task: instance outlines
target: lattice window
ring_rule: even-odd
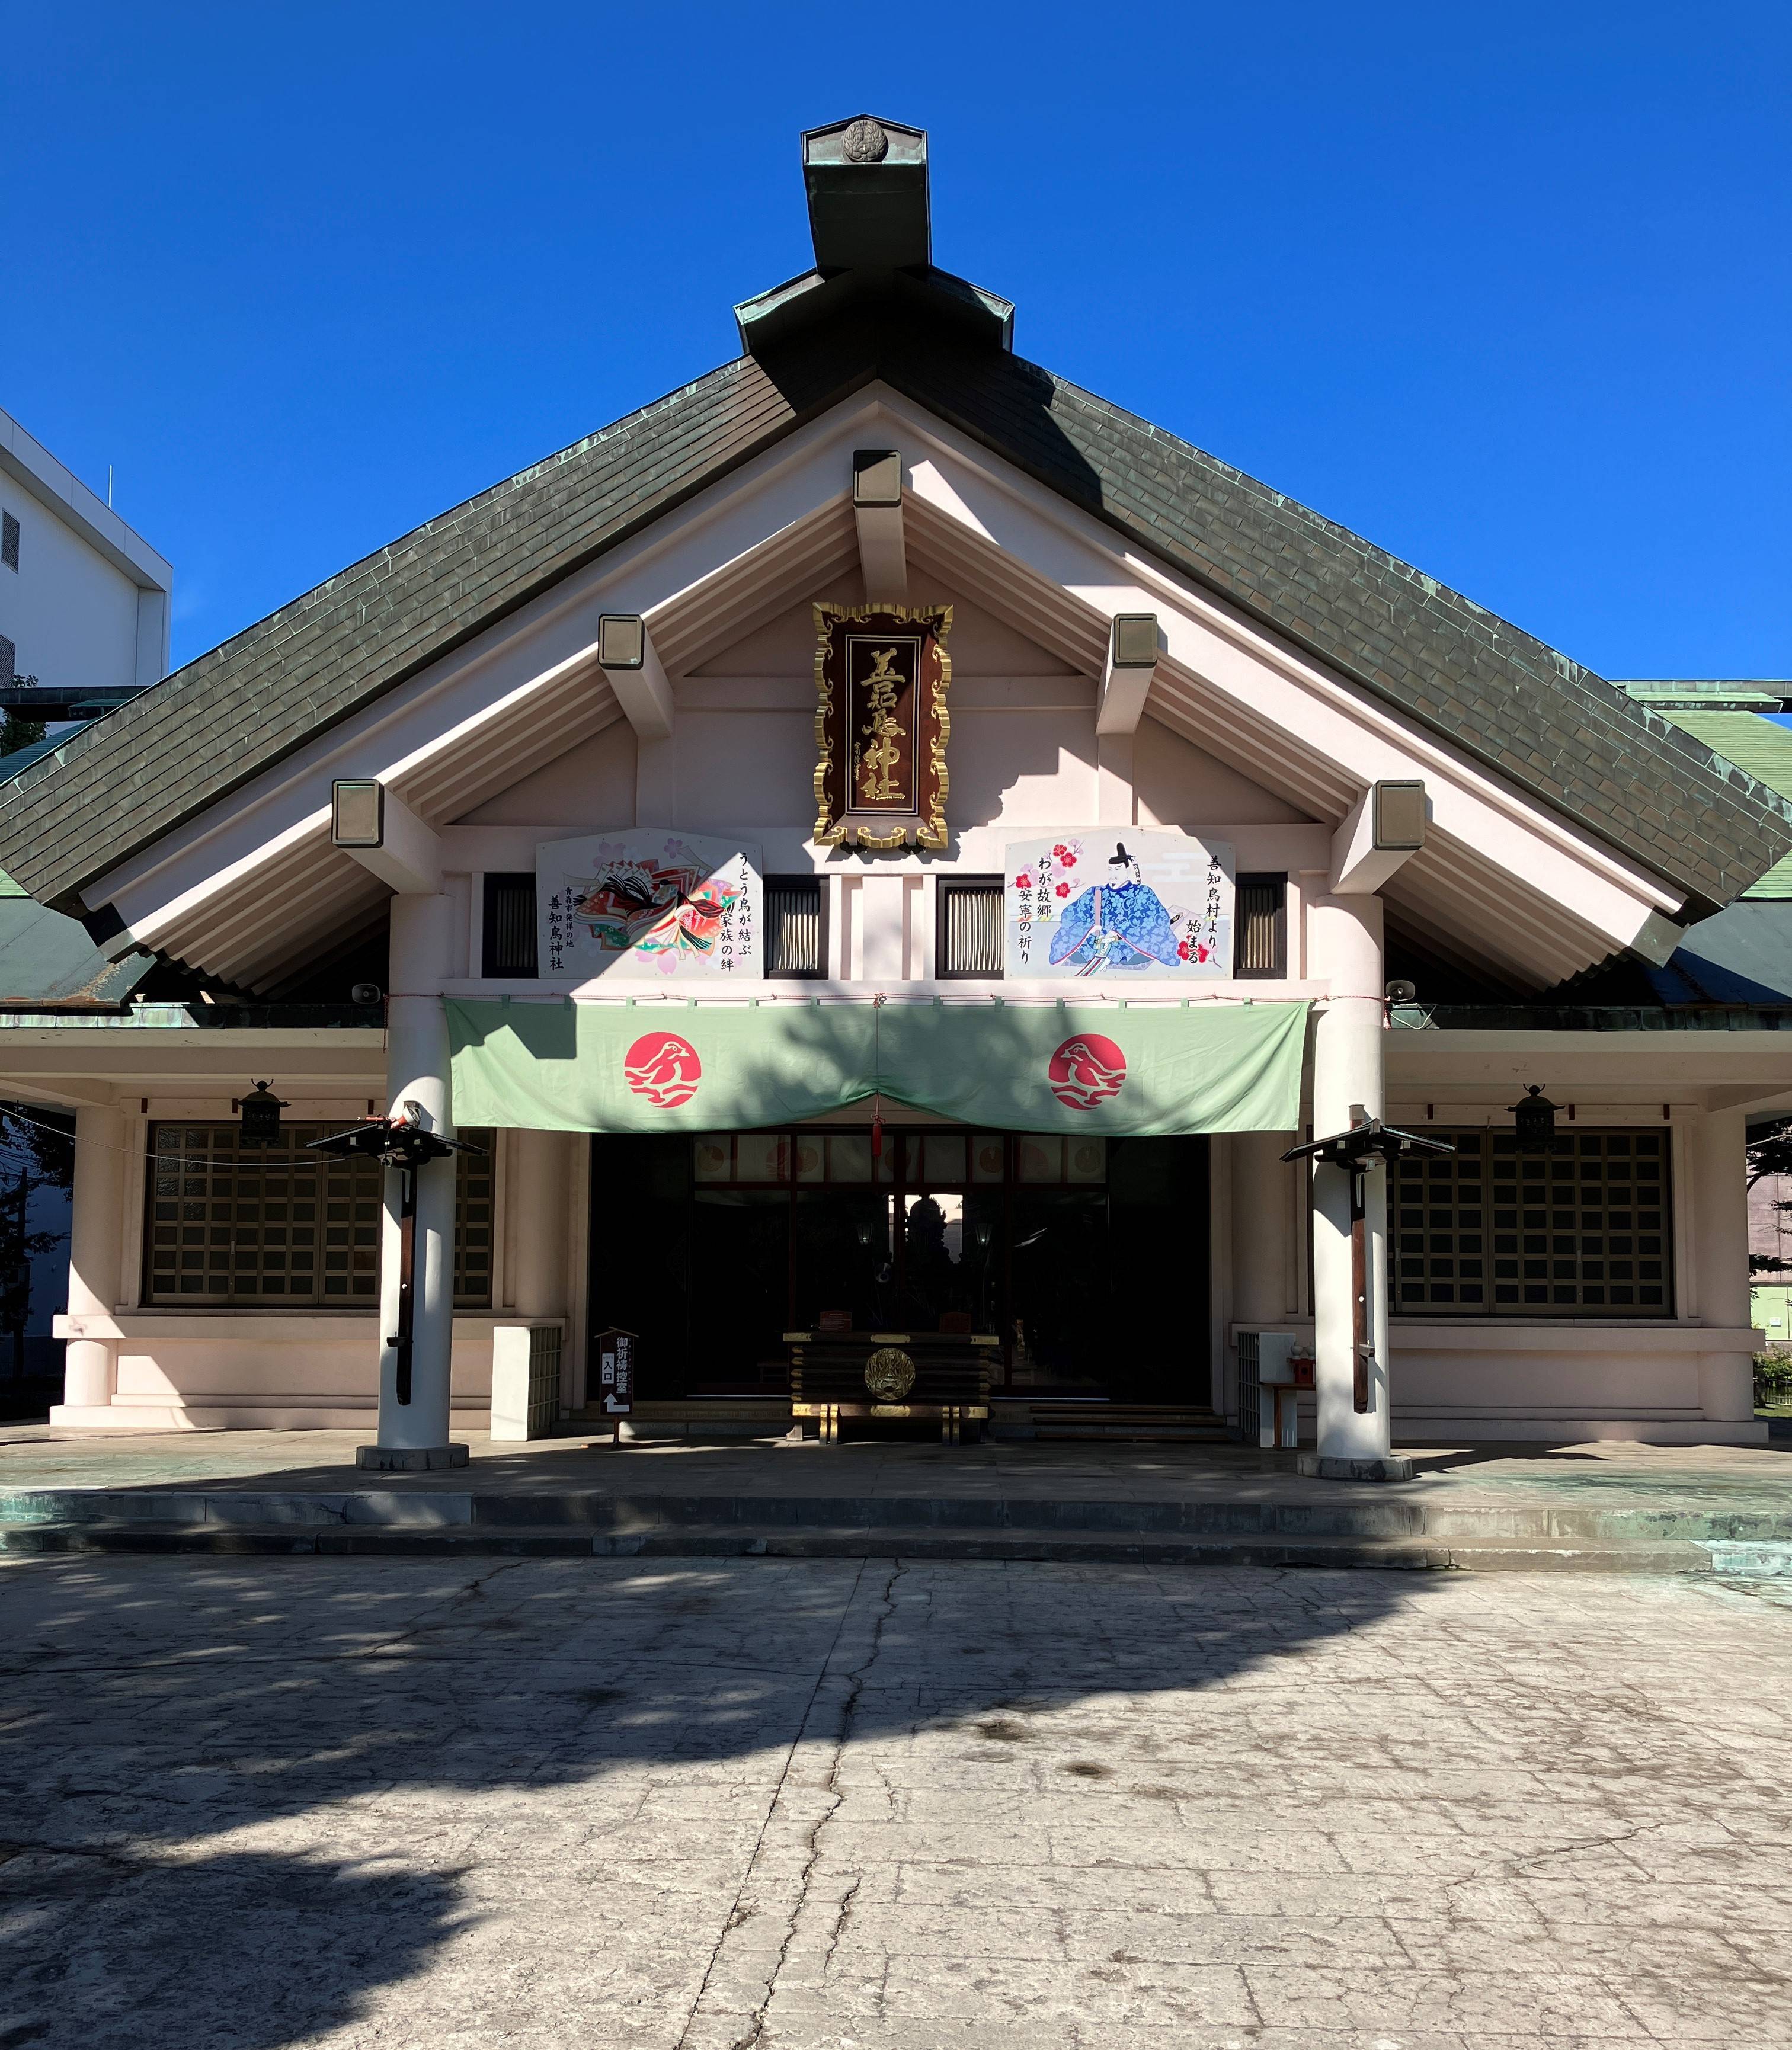
[[[490,1129],[474,1128],[457,1132],[457,1137],[483,1150],[479,1154],[457,1153],[455,1156],[455,1175],[454,1303],[456,1308],[485,1308],[491,1306],[495,1133]]]
[[[306,1143],[341,1128],[337,1124],[283,1125],[277,1146],[244,1148],[232,1124],[154,1124],[150,1128],[145,1300],[150,1304],[377,1307],[383,1173],[377,1162],[342,1159],[306,1151]],[[490,1304],[494,1217],[492,1132],[476,1129],[460,1136],[486,1149],[483,1156],[455,1155],[455,1300],[456,1308],[484,1308]]]
[[[1665,1132],[1612,1131],[1560,1132],[1549,1154],[1521,1155],[1512,1132],[1436,1132],[1457,1146],[1455,1157],[1398,1162],[1389,1187],[1392,1307],[1407,1315],[1665,1317],[1673,1313],[1669,1140]]]
[[[305,1151],[306,1142],[338,1128],[328,1125],[284,1125],[275,1147],[242,1148],[236,1124],[153,1124],[150,1130],[145,1296],[149,1303],[282,1307],[321,1304],[373,1310],[377,1304],[381,1171],[377,1162],[341,1160]]]

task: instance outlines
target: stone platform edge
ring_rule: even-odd
[[[1264,1538],[1457,1545],[1471,1544],[1792,1543],[1792,1503],[1783,1509],[1566,1506],[1559,1502],[1465,1503],[1423,1499],[1376,1487],[1333,1499],[1079,1499],[903,1495],[701,1494],[590,1489],[542,1491],[451,1488],[296,1490],[51,1487],[0,1491],[0,1529],[21,1531],[41,1526],[146,1530],[340,1530],[480,1532],[561,1530],[619,1536],[692,1528],[791,1531],[814,1529],[916,1531],[966,1535],[1237,1541]]]
[[[1353,1538],[1158,1537],[884,1528],[852,1530],[822,1526],[755,1531],[744,1526],[681,1526],[632,1533],[520,1526],[507,1530],[353,1526],[290,1527],[38,1524],[0,1528],[0,1559],[95,1554],[248,1557],[522,1558],[839,1560],[1123,1565],[1128,1566],[1598,1573],[1656,1576],[1792,1576],[1792,1545],[1678,1541],[1600,1545],[1454,1544]]]

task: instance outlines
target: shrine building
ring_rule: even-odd
[[[738,307],[739,357],[401,537],[87,727],[0,789],[0,867],[48,910],[80,924],[101,972],[0,1015],[0,1096],[74,1113],[76,1142],[63,1424],[122,1428],[365,1428],[373,1465],[447,1463],[467,1431],[519,1437],[628,1411],[637,1430],[783,1429],[851,1382],[899,1428],[935,1374],[958,1374],[951,1428],[1028,1436],[1177,1424],[1259,1442],[1265,1385],[1293,1372],[1302,1441],[1371,1472],[1395,1444],[1494,1440],[1754,1442],[1744,1126],[1792,1104],[1792,1008],[1773,990],[1680,1000],[1659,971],[1792,849],[1792,806],[1655,710],[1375,545],[1014,353],[1011,305],[933,263],[925,135],[865,116],[802,138],[814,267]]]

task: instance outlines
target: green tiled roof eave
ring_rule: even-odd
[[[1792,806],[1678,726],[1432,578],[1161,429],[1013,357],[869,329],[849,320],[816,333],[783,365],[743,357],[489,489],[341,573],[77,735],[0,792],[0,859],[37,896],[72,909],[82,886],[637,531],[877,376],[1177,569],[1216,591],[1600,836],[1689,894],[1693,911],[1727,902],[1792,852]]]
[[[1792,900],[1792,855],[1789,855],[1778,863],[1757,882],[1741,894],[1745,900],[1767,899]]]
[[[1744,711],[1678,710],[1662,715],[1762,784],[1792,798],[1792,731],[1752,711]],[[1740,894],[1747,899],[1792,899],[1792,855],[1787,855]]]
[[[1792,799],[1792,731],[1750,711],[1677,710],[1661,715],[1759,782]]]

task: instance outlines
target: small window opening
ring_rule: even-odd
[[[482,950],[482,972],[486,978],[532,979],[538,976],[535,875],[531,872],[488,872],[484,879]]]
[[[825,878],[810,876],[767,876],[764,886],[764,972],[768,979],[825,979],[828,972]]]
[[[1237,979],[1283,979],[1286,973],[1286,873],[1251,872],[1237,875],[1236,892],[1235,976]]]
[[[936,965],[939,979],[997,979],[1004,976],[1004,883],[1001,875],[940,879],[936,889]]]

